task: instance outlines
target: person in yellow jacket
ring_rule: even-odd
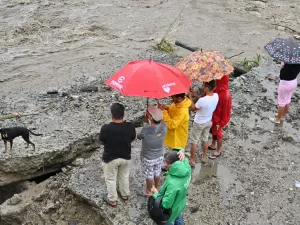
[[[184,149],[186,147],[188,138],[188,129],[190,116],[189,115],[189,108],[191,105],[191,100],[186,97],[184,93],[171,96],[173,103],[169,106],[164,105],[160,104],[158,106],[163,112],[163,120],[167,126],[167,132],[164,143],[168,148],[173,149],[180,148]]]

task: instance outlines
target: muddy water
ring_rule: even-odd
[[[237,176],[232,173],[227,167],[221,164],[217,161],[209,161],[205,164],[197,163],[194,169],[193,168],[192,179],[192,183],[196,185],[199,184],[199,187],[203,181],[204,183],[206,179],[210,179],[214,177],[218,179],[217,180],[219,184],[220,193],[220,198],[226,201],[228,201],[232,199],[234,194],[237,194],[239,188],[241,190],[241,186],[237,185]]]
[[[251,57],[258,53],[264,53],[263,45],[276,36],[291,36],[290,30],[279,29],[271,23],[280,23],[299,30],[299,5],[296,0],[274,1],[231,0],[221,2],[217,0],[208,1],[204,0],[154,0],[142,1],[126,0],[121,2],[114,0],[104,0],[100,2],[95,0],[83,1],[76,0],[56,1],[55,2],[46,0],[39,1],[31,0],[22,1],[16,0],[11,1],[3,0],[0,4],[0,50],[1,54],[0,85],[2,92],[26,90],[36,90],[41,91],[51,87],[62,87],[74,85],[78,79],[85,78],[92,76],[97,78],[109,75],[114,72],[128,61],[140,58],[149,58],[152,54],[142,54],[151,46],[160,41],[168,31],[167,38],[171,40],[180,40],[189,44],[207,49],[216,49],[229,56],[245,51],[241,56],[233,59],[242,60],[246,57]],[[180,49],[179,54],[184,55],[189,52]],[[174,20],[182,12],[174,23]]]

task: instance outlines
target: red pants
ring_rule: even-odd
[[[219,126],[218,130],[216,124],[213,123],[212,127],[211,128],[211,132],[213,136],[214,140],[222,140],[222,136],[223,138],[222,134],[223,128]]]

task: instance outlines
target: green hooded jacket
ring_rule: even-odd
[[[160,191],[155,193],[153,196],[155,199],[160,196],[163,196],[162,205],[163,209],[172,209],[172,214],[168,221],[168,223],[174,222],[178,216],[182,214],[186,206],[186,196],[191,179],[191,167],[189,163],[187,157],[182,161],[177,161],[171,165],[169,170],[165,181]]]

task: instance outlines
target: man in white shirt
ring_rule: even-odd
[[[190,163],[192,167],[195,165],[195,158],[197,147],[197,145],[201,140],[203,144],[203,153],[201,158],[201,162],[204,163],[206,162],[206,155],[208,151],[208,142],[209,132],[211,128],[212,124],[212,116],[217,106],[219,98],[217,93],[213,93],[216,86],[216,82],[214,80],[209,82],[204,83],[204,90],[205,96],[198,99],[197,104],[192,103],[191,108],[192,111],[196,111],[196,116],[195,114],[194,121],[190,133],[191,150],[191,154]],[[193,90],[189,94],[189,98],[192,99],[192,95],[197,96]]]

